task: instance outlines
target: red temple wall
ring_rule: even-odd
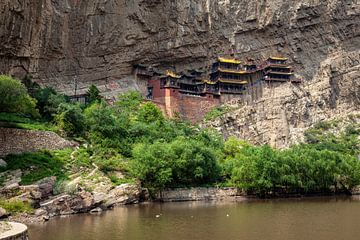
[[[220,98],[214,98],[214,95],[210,94],[203,97],[187,95],[180,93],[178,89],[174,88],[160,88],[160,80],[156,79],[148,80],[148,86],[153,88],[153,97],[152,101],[169,117],[172,118],[178,116],[180,116],[192,122],[196,122],[202,120],[208,111],[209,111],[216,106],[220,105]]]

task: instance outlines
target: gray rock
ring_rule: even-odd
[[[8,216],[7,212],[4,208],[0,207],[0,218],[3,218]]]
[[[102,208],[98,207],[96,208],[91,210],[90,213],[99,213],[103,211]]]
[[[0,168],[6,168],[7,166],[7,162],[2,159],[0,159]]]
[[[41,192],[42,196],[43,199],[47,198],[53,194],[53,190],[56,182],[56,177],[54,176],[40,180],[37,184],[39,185],[39,191]]]
[[[126,204],[137,203],[139,200],[141,193],[141,188],[136,184],[123,184],[119,186],[118,186],[110,191],[103,205],[107,208],[108,208],[115,205],[122,205]]]
[[[45,209],[41,208],[37,209],[36,208],[34,215],[36,216],[40,216],[47,215],[47,211]]]

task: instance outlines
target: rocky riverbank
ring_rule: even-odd
[[[16,183],[12,185],[0,189],[1,194],[18,193],[8,199],[21,199],[22,201],[31,202],[35,207],[34,213],[23,213],[12,216],[2,212],[1,216],[7,220],[25,223],[30,223],[45,222],[56,216],[69,215],[81,213],[99,213],[121,205],[136,204],[146,201],[150,201],[149,195],[146,189],[141,188],[139,184],[123,184],[112,187],[103,182],[99,183],[93,190],[87,189],[79,189],[71,194],[69,193],[64,193],[57,195],[53,195],[55,179],[50,177],[37,184],[29,186],[20,186]],[[260,199],[254,195],[248,195],[239,188],[229,187],[220,188],[212,187],[194,187],[192,188],[187,188],[167,189],[160,192],[151,200],[159,202],[207,201],[232,201],[236,202]],[[293,198],[304,197],[304,195],[289,194],[285,195],[279,196],[273,198]],[[355,189],[352,193],[356,199],[359,197],[360,189]],[[325,196],[321,194],[314,194],[310,196]]]
[[[46,221],[55,216],[89,212],[100,212],[114,207],[118,205],[133,204],[148,198],[147,191],[141,188],[140,183],[125,183],[117,186],[112,183],[109,178],[96,168],[88,174],[76,175],[69,181],[60,183],[53,177],[45,178],[31,185],[20,186],[20,183],[23,172],[19,170],[1,173],[1,177],[5,179],[3,186],[0,190],[0,198],[5,199],[9,202],[21,202],[30,204],[35,208],[32,213],[24,213],[12,215],[4,209],[0,209],[0,217],[15,221],[26,223],[44,221]]]

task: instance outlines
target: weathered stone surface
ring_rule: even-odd
[[[129,204],[135,203],[139,202],[139,198],[141,194],[141,189],[138,185],[132,184],[123,184],[121,185],[116,187],[109,192],[103,204],[102,205],[106,207],[112,207],[110,206]]]
[[[76,143],[67,140],[52,132],[39,131],[35,131],[19,129],[5,128],[0,128],[0,146],[1,144],[0,152],[0,156],[17,153],[28,152],[36,151],[46,149],[50,150],[66,148],[67,147],[73,147],[77,145]]]
[[[53,194],[53,190],[56,182],[56,177],[54,176],[47,178],[41,180],[37,182],[39,189],[40,192],[43,199],[47,198]]]
[[[302,141],[304,137],[303,133],[315,123],[323,120],[340,119],[345,119],[350,115],[354,123],[360,123],[360,52],[356,52],[337,54],[321,63],[314,79],[305,84],[299,86],[290,84],[272,85],[264,88],[262,97],[246,104],[237,106],[238,109],[208,124],[216,128],[227,137],[234,135],[242,139],[248,140],[255,144],[261,144],[268,143],[276,147],[283,148]]]
[[[0,218],[3,218],[7,216],[7,212],[4,208],[0,207]]]
[[[78,213],[83,212],[99,212],[113,207],[119,205],[135,203],[139,202],[140,195],[141,189],[138,185],[132,184],[123,184],[117,187],[107,188],[102,188],[103,192],[99,192],[91,191],[81,190],[72,194],[62,194],[40,203],[41,215],[45,215],[51,217],[59,215],[66,215]],[[90,184],[88,181],[86,187],[90,188]],[[79,186],[80,190],[83,187]]]
[[[340,115],[343,110],[350,112],[359,105],[360,1],[347,0],[255,1],[240,0],[236,1],[182,0],[175,1],[139,0],[130,1],[120,0],[101,1],[97,0],[64,1],[4,0],[0,4],[0,42],[0,71],[22,77],[27,74],[32,75],[35,81],[52,86],[68,94],[74,94],[76,84],[78,93],[84,93],[91,84],[96,84],[104,94],[110,97],[131,89],[140,89],[140,85],[132,75],[132,66],[135,62],[155,65],[159,68],[174,68],[178,71],[189,68],[206,68],[216,56],[231,53],[242,59],[251,58],[257,60],[262,60],[270,55],[287,55],[296,67],[296,77],[303,79],[304,83],[299,88],[286,86],[268,89],[263,99],[258,100],[225,119],[217,125],[225,135],[235,135],[260,143],[269,142],[276,146],[285,146],[293,142],[293,138],[298,139],[302,132],[315,121]]]
[[[0,197],[7,198],[9,198],[15,196],[19,193],[20,188],[19,183],[16,182],[16,183],[7,184],[3,187],[0,190]]]
[[[99,208],[95,208],[90,211],[90,213],[99,213],[103,211],[102,208],[98,207]]]
[[[131,88],[136,88],[136,81],[131,76],[131,64],[141,62],[152,64],[162,64],[167,67],[175,67],[180,70],[187,67],[202,67],[218,54],[235,53],[238,57],[261,59],[268,55],[281,53],[290,57],[298,67],[297,71],[299,75],[308,80],[313,79],[321,63],[336,53],[341,54],[359,49],[360,9],[358,1],[330,0],[273,1],[257,0],[222,1],[200,0],[157,1],[139,0],[129,1],[121,0],[101,1],[97,0],[65,1],[5,0],[0,3],[0,40],[3,44],[0,48],[0,72],[5,72],[19,76],[30,74],[39,82],[53,86],[70,94],[74,92],[74,81],[78,82],[79,92],[84,91],[90,84],[95,83],[104,91],[116,93]]]
[[[5,162],[3,159],[0,159],[0,167],[6,168],[7,166],[6,160]]]
[[[196,188],[187,188],[169,189],[162,191],[158,194],[157,199],[165,202],[188,201],[192,201],[215,200],[235,200],[237,196],[241,196],[241,191],[237,188],[211,188],[200,187]]]

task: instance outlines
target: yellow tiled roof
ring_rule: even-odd
[[[223,69],[219,68],[218,70],[221,72],[227,73],[242,74],[246,74],[249,72],[245,71],[239,71],[235,70]]]
[[[291,73],[282,72],[270,71],[267,73],[274,74],[287,75],[293,75],[294,73],[289,72]]]
[[[171,70],[167,70],[166,73],[166,75],[171,77],[174,78],[182,78],[180,77],[182,76],[178,75],[172,71]]]
[[[231,81],[233,80],[228,80],[220,79],[219,81],[221,82],[228,83],[242,84],[246,84],[249,82],[247,81],[240,81],[240,82],[235,80]]]
[[[212,82],[208,80],[204,80],[203,79],[204,83],[212,85],[216,84],[216,82]]]
[[[240,61],[235,59],[231,59],[223,58],[219,57],[218,60],[219,62],[228,63],[240,64],[242,62]]]
[[[276,57],[270,56],[270,59],[275,60],[284,60],[282,61],[287,60],[288,60],[288,58],[280,57]]]

